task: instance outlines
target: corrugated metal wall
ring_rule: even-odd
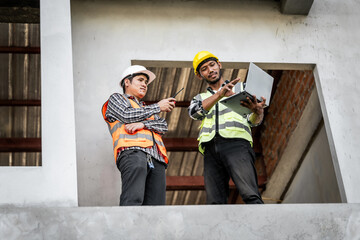
[[[6,53],[0,53],[0,100],[41,100],[40,55],[41,54]],[[41,138],[41,111],[40,106],[0,106],[0,138]],[[39,24],[28,24],[0,23],[0,46],[5,47],[40,47],[40,28]],[[25,153],[20,152],[14,153],[0,153],[0,166],[41,166],[41,153],[37,152]]]

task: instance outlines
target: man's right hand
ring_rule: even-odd
[[[223,87],[221,89],[218,93],[221,98],[226,96],[227,97],[231,96],[235,94],[232,90],[235,85],[241,80],[241,78],[237,78],[231,81],[231,82],[227,84]]]
[[[240,78],[236,78],[229,83],[225,85],[217,92],[213,95],[202,101],[202,105],[205,110],[208,111],[220,100],[224,97],[228,97],[235,94],[232,90],[232,88],[242,79]]]
[[[175,106],[175,103],[176,99],[174,98],[166,98],[168,99],[164,99],[158,102],[159,108],[160,106],[160,111],[163,112],[171,112]]]

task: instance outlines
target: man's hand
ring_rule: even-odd
[[[135,132],[144,128],[146,126],[141,122],[138,122],[134,123],[126,124],[125,127],[126,132],[130,133],[131,134],[135,133]]]
[[[164,99],[158,102],[158,104],[160,107],[160,111],[163,112],[171,112],[175,106],[175,103],[176,99],[174,98],[166,98],[168,99]]]
[[[253,95],[253,99],[251,100],[248,96],[247,98],[247,102],[245,101],[241,101],[241,104],[246,107],[248,108],[254,113],[260,116],[261,115],[263,114],[264,109],[266,105],[265,104],[266,99],[263,97],[261,97],[262,101],[260,102],[258,102],[256,97],[257,96]]]
[[[219,97],[221,97],[221,98],[226,96],[227,97],[231,96],[235,94],[232,90],[232,89],[241,79],[242,78],[237,78],[231,81],[231,82],[227,84],[223,87],[221,89],[219,92]]]
[[[233,87],[241,80],[240,78],[236,78],[229,83],[225,85],[217,92],[213,95],[202,101],[202,105],[205,110],[208,111],[220,100],[225,96],[227,96],[227,97],[235,94],[232,90]]]

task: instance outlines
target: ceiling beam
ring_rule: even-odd
[[[17,106],[41,106],[41,100],[0,100],[0,106],[8,106],[12,107]]]
[[[40,47],[23,47],[5,46],[0,46],[0,53],[4,53],[9,54],[9,53],[16,54],[40,54]]]
[[[166,176],[166,189],[169,190],[205,190],[204,183],[204,177],[202,176]],[[266,182],[266,178],[262,176],[258,176],[258,182],[259,188],[263,188],[265,186]],[[236,189],[235,185],[231,179],[229,182],[229,188],[232,189]]]
[[[166,176],[166,190],[204,190],[204,180],[203,176]]]
[[[0,7],[25,7],[40,8],[40,0],[2,0],[0,3]]]
[[[41,152],[41,138],[0,138],[0,152],[22,152],[26,151],[31,152]],[[164,143],[166,147],[167,151],[180,152],[189,152],[193,151],[198,152],[198,142],[196,138],[163,138]],[[4,106],[1,104],[2,100],[0,102],[0,106]],[[18,106],[24,106],[22,105],[15,105]],[[25,105],[28,106],[30,105]]]
[[[0,138],[0,152],[41,152],[41,138]],[[167,150],[170,151],[198,151],[198,143],[196,138],[164,138],[163,140]]]
[[[41,138],[0,138],[0,152],[41,152]]]
[[[275,63],[257,62],[253,63],[265,70],[313,70],[317,64],[311,63]],[[133,60],[130,62],[134,65],[142,65],[146,67],[160,67],[167,68],[171,67],[178,68],[192,68],[192,61],[173,61],[151,60]],[[228,62],[222,61],[222,69],[249,69],[249,62]]]
[[[167,151],[179,151],[183,152],[188,151],[198,151],[198,142],[196,138],[163,138],[164,143],[166,147]]]
[[[166,147],[167,151],[179,151],[183,152],[190,151],[198,151],[198,143],[197,138],[163,138],[164,143]],[[254,144],[253,149],[256,154],[261,154],[262,150],[260,142],[256,144]]]

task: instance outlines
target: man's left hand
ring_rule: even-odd
[[[261,97],[262,101],[260,102],[258,102],[256,97],[257,96],[253,95],[253,100],[251,100],[248,96],[247,98],[247,102],[243,101],[241,101],[241,104],[246,107],[248,108],[254,113],[258,115],[262,115],[264,110],[262,109],[264,109],[266,105],[265,103],[266,99],[263,97]]]
[[[134,123],[126,124],[125,127],[126,132],[127,132],[131,134],[135,133],[135,132],[144,128],[145,127],[144,123],[141,122],[138,122]]]

